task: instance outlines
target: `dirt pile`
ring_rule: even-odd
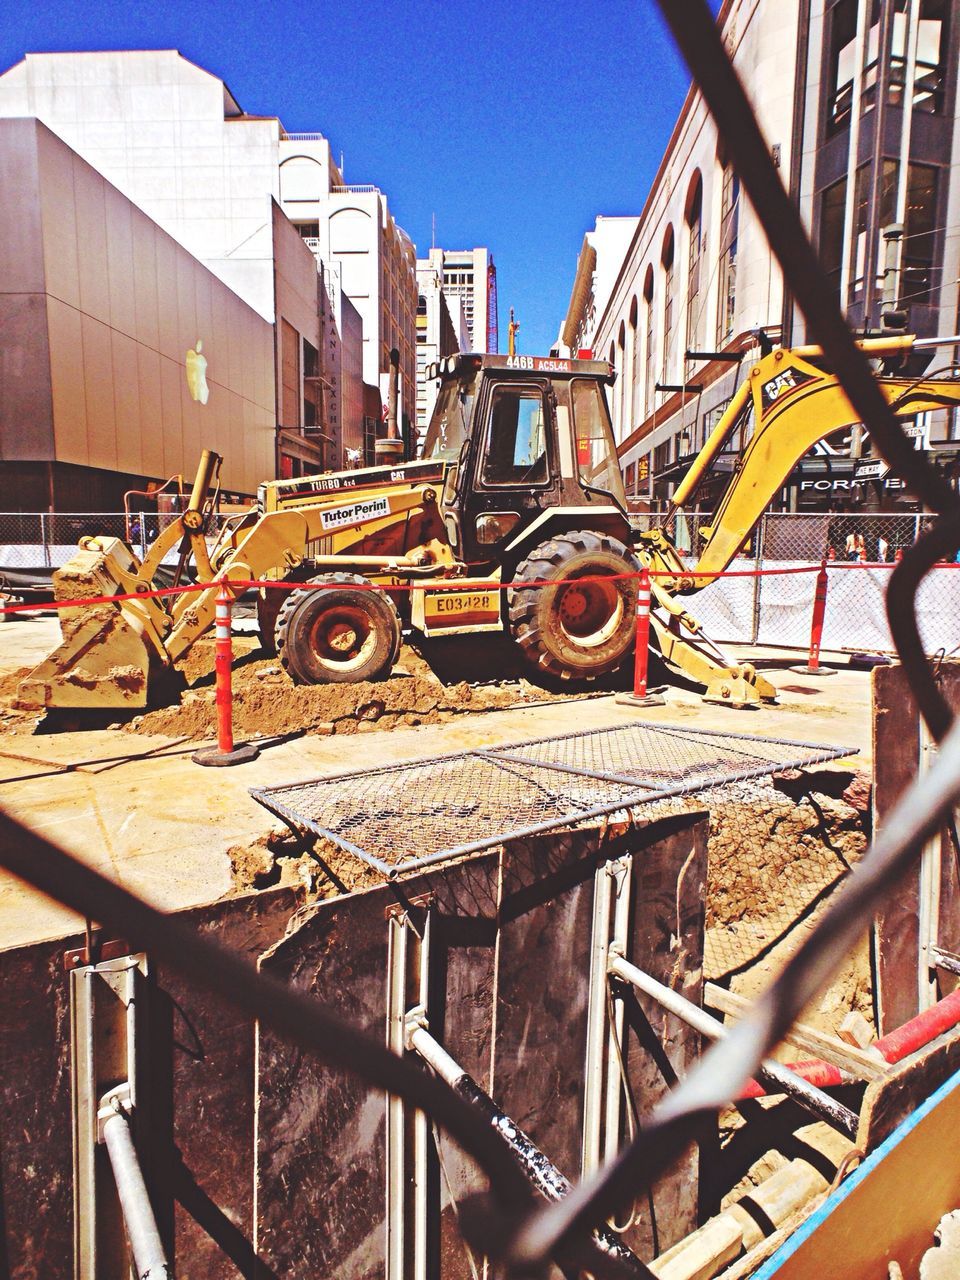
[[[705,976],[750,999],[763,990],[818,922],[840,882],[865,853],[870,836],[871,792],[870,776],[858,771],[823,768],[783,775],[766,784],[745,784],[728,789],[728,802],[711,806],[705,958]],[[872,969],[866,932],[845,960],[827,989],[803,1012],[802,1020],[833,1034],[847,1012],[857,1010],[873,1023]],[[799,1056],[789,1048],[776,1055],[788,1059]]]
[[[392,676],[385,681],[307,686],[295,686],[276,659],[263,659],[254,641],[241,641],[233,673],[233,725],[237,737],[276,736],[298,732],[317,734],[348,734],[438,722],[460,713],[492,709],[543,700],[551,695],[518,679],[479,687],[462,680],[445,685],[415,651],[405,646]],[[215,689],[212,674],[214,652],[212,640],[203,639],[195,645],[179,667],[189,686],[177,702],[145,713],[123,726],[132,732],[201,739],[212,737],[216,731]]]

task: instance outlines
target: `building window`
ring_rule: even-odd
[[[672,439],[669,439],[654,448],[653,457],[654,476],[659,477],[671,464]]]
[[[653,270],[649,267],[644,290],[644,295],[646,322],[644,384],[644,417],[648,416],[653,412],[654,404],[655,371],[654,354],[655,323]]]
[[[832,9],[830,42],[828,133],[835,133],[849,124],[852,103],[855,66],[855,54],[858,8],[858,0],[840,0]]]
[[[719,278],[717,335],[720,346],[733,335],[736,294],[736,278],[739,226],[740,183],[732,165],[728,164],[723,169],[722,184],[718,274]]]
[[[672,351],[674,319],[674,240],[672,228],[668,228],[662,257],[664,298],[663,309],[663,340],[662,381],[668,381],[669,368]]]
[[[319,221],[309,221],[307,222],[299,222],[295,224],[300,235],[305,239],[315,239],[319,238]]]
[[[908,170],[906,215],[899,302],[906,305],[929,304],[933,301],[937,197],[938,191],[938,170],[931,165],[911,164]]]
[[[688,239],[687,309],[686,318],[686,349],[698,349],[700,342],[700,307],[701,263],[703,243],[702,236],[702,183],[698,175],[687,215]]]
[[[626,360],[626,353],[627,347],[625,325],[621,320],[617,342],[618,394],[616,398],[617,410],[615,428],[616,439],[623,439],[626,434],[625,424],[629,402],[628,395]]]
[[[941,115],[944,107],[944,90],[946,74],[947,30],[947,0],[921,0],[913,102],[914,109]],[[906,29],[905,15],[896,14],[894,18],[894,69],[899,58],[900,65],[905,67]],[[891,79],[891,101],[894,100],[894,85]],[[898,19],[903,34],[898,38]]]
[[[846,178],[842,178],[824,191],[821,198],[820,237],[820,259],[825,272],[839,296],[843,247],[844,210],[846,194]]]
[[[868,113],[875,105],[882,61],[886,59],[888,66],[888,102],[895,107],[903,106],[906,95],[907,52],[909,39],[907,0],[893,0],[886,46],[881,50],[881,0],[862,0],[870,6],[865,41],[861,99],[863,112]],[[912,90],[914,110],[937,114],[943,113],[947,47],[947,0],[921,0],[918,19],[916,62]],[[832,10],[829,76],[830,108],[827,133],[835,133],[849,124],[852,105],[858,8],[857,0],[839,0]]]
[[[631,427],[636,424],[642,416],[642,407],[640,402],[641,380],[640,346],[639,309],[637,297],[633,296],[629,316],[630,376],[629,398]]]

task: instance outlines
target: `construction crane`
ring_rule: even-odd
[[[492,255],[487,270],[487,333],[486,352],[492,354],[498,354],[499,345],[497,282],[497,274]]]

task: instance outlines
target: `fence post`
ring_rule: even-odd
[[[661,688],[649,691],[647,682],[648,666],[651,599],[649,569],[644,564],[639,572],[637,586],[633,692],[617,695],[616,702],[637,707],[663,705],[665,700],[660,694]]]
[[[220,579],[216,603],[215,654],[217,728],[217,747],[203,749],[193,754],[192,761],[200,765],[219,767],[247,762],[259,757],[259,748],[251,744],[235,746],[233,738],[232,707],[232,599],[225,579]]]
[[[762,601],[762,586],[763,580],[758,571],[753,580],[753,605],[750,644],[755,646],[758,642],[759,637]],[[768,514],[764,514],[756,526],[754,553],[755,569],[759,571],[762,566],[762,562]]]
[[[811,627],[810,650],[807,664],[791,667],[791,670],[811,675],[828,676],[836,675],[836,671],[831,668],[821,668],[819,660],[825,614],[828,585],[827,562],[824,556],[817,574]]]

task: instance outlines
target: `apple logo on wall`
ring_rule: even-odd
[[[207,360],[202,354],[202,341],[198,339],[195,348],[187,351],[186,358],[186,377],[189,390],[193,400],[205,405],[209,397],[209,390],[206,378]]]

